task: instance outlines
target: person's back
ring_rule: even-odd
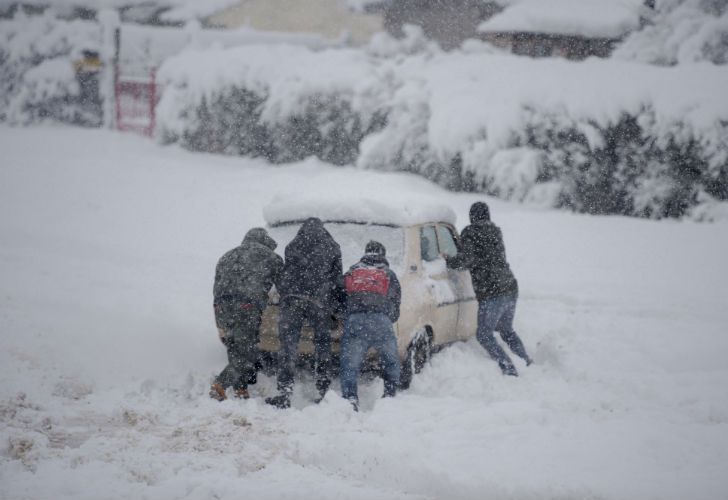
[[[283,266],[283,261],[274,251],[277,246],[276,242],[261,228],[252,228],[246,235],[241,245],[227,252],[220,258],[216,267],[215,279],[213,291],[215,302],[219,303],[226,298],[245,299],[257,305],[262,311],[267,304],[268,292],[273,284],[279,280]]]
[[[312,299],[327,307],[330,303],[332,290],[337,284],[342,272],[341,255],[340,247],[324,227],[319,219],[312,218],[305,221],[292,241],[285,248],[285,264],[279,292],[281,297],[294,296]]]
[[[347,304],[346,309],[347,315],[361,313],[379,313],[386,314],[392,323],[398,321],[401,298],[401,288],[395,273],[389,268],[389,264],[384,255],[372,252],[364,255],[359,262],[350,267],[344,277],[344,282],[347,295]]]
[[[482,220],[474,223],[464,229],[461,238],[461,251],[449,264],[457,267],[457,259],[461,259],[463,266],[470,270],[474,289],[478,300],[518,292],[518,286],[517,281],[507,261],[502,233],[499,227],[489,220]]]

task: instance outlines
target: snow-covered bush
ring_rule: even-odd
[[[654,115],[654,111],[647,109],[637,116],[625,114],[616,122],[604,127],[592,123],[593,130],[586,132],[584,124],[575,123],[570,127],[560,127],[552,121],[540,121],[529,127],[526,139],[527,146],[542,151],[542,162],[539,175],[542,180],[559,183],[558,197],[554,201],[555,206],[567,206],[577,211],[600,214],[622,214],[656,218],[681,216],[700,201],[700,195],[728,201],[728,162],[712,163],[706,148],[701,146],[695,138],[672,133],[662,137],[655,137],[646,125]],[[728,147],[727,140],[721,148]]]
[[[499,197],[568,207],[581,212],[626,214],[652,217],[679,216],[699,202],[701,192],[720,200],[728,200],[728,101],[723,90],[728,87],[728,70],[704,64],[672,68],[662,68],[595,59],[579,63],[471,53],[452,53],[404,60],[392,70],[398,77],[384,129],[365,138],[358,161],[360,167],[415,171],[452,188],[486,192]]]
[[[312,156],[337,164],[353,163],[358,155],[358,147],[363,137],[382,126],[382,116],[372,101],[379,101],[379,79],[374,77],[374,68],[362,52],[357,50],[332,50],[318,53],[304,47],[282,46],[245,46],[226,50],[190,51],[168,61],[160,70],[159,77],[165,91],[157,109],[159,120],[158,134],[164,142],[180,141],[184,146],[195,150],[264,157],[274,162],[289,162]]]
[[[98,24],[87,22],[58,20],[51,15],[27,16],[20,11],[13,20],[0,20],[0,120],[16,124],[27,124],[47,119],[77,123],[96,124],[101,120],[97,112],[91,111],[89,106],[79,100],[79,87],[74,70],[74,61],[79,59],[84,49],[99,47],[101,34]]]
[[[158,107],[159,135],[165,142],[178,141],[190,149],[263,157],[279,163],[314,155],[336,164],[355,163],[358,167],[419,173],[451,189],[483,192],[504,198],[600,214],[625,214],[656,218],[682,215],[711,200],[728,200],[728,72],[725,67],[704,63],[667,68],[612,60],[571,61],[523,58],[477,50],[444,52],[415,43],[399,46],[380,39],[369,50],[331,49],[318,52],[306,48],[253,46],[224,50],[189,52],[167,62],[159,72],[167,88]]]
[[[728,3],[724,0],[662,0],[657,2],[657,10],[644,28],[633,33],[617,48],[614,54],[614,58],[634,60],[662,65],[670,65],[706,61],[716,64],[728,64]]]

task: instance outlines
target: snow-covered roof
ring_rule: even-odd
[[[195,19],[203,19],[240,3],[241,0],[111,0],[27,0],[19,2],[18,0],[0,0],[0,8],[10,6],[17,3],[35,4],[45,6],[49,6],[54,9],[63,12],[79,7],[95,10],[130,8],[144,8],[152,12],[163,11],[160,16],[161,20],[171,22],[183,22]],[[349,8],[358,12],[364,12],[369,6],[380,4],[389,0],[339,0]]]
[[[639,27],[640,13],[643,9],[641,0],[513,0],[504,10],[479,25],[478,31],[482,33],[505,32],[518,32],[574,35],[598,38],[618,38]]]
[[[357,198],[332,196],[327,193],[324,199],[320,196],[294,199],[287,198],[276,198],[262,210],[267,225],[274,226],[291,222],[299,222],[310,217],[317,217],[325,222],[330,221],[375,224],[382,225],[405,226],[431,222],[446,222],[454,225],[456,221],[456,214],[449,206],[424,203],[418,200],[393,199],[389,200],[377,200],[370,198]]]
[[[296,45],[316,49],[335,45],[336,41],[328,40],[319,34],[261,31],[245,27],[229,30],[200,29],[153,26],[126,23],[122,25],[121,48],[122,72],[126,72],[137,63],[156,67],[169,58],[181,53],[185,48],[194,47],[199,50],[211,47],[231,47],[255,44],[282,45]]]

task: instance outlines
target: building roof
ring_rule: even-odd
[[[238,3],[240,0],[92,0],[0,0],[0,9],[8,8],[14,5],[31,5],[41,7],[48,7],[61,14],[68,14],[79,8],[88,9],[92,11],[98,11],[106,9],[117,9],[124,11],[124,17],[133,22],[145,22],[159,17],[162,21],[171,21],[182,22],[194,19],[200,19]]]
[[[641,13],[643,8],[641,0],[511,0],[506,3],[504,10],[480,24],[477,30],[482,33],[493,33],[512,32],[572,35],[593,38],[620,38],[630,31],[639,27]]]

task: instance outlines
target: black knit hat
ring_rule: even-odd
[[[366,254],[375,254],[383,257],[386,256],[386,250],[383,244],[377,241],[371,240],[366,244],[365,251]]]
[[[490,220],[490,214],[488,205],[484,202],[476,202],[472,204],[469,212],[470,222],[473,223],[481,222]]]

